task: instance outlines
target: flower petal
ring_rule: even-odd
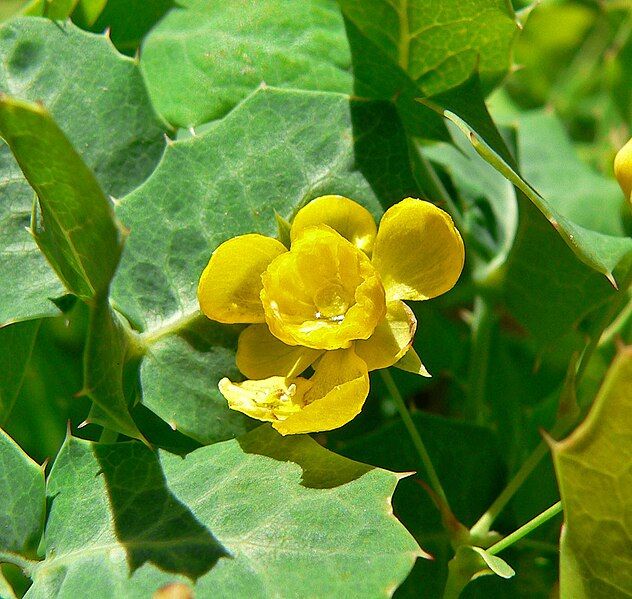
[[[250,323],[265,322],[264,313],[260,298],[260,293],[262,288],[261,275],[273,259],[288,250],[276,239],[257,234],[248,234],[230,239],[219,246],[213,253],[201,276],[198,288],[198,298],[202,312],[210,319],[224,323]]]
[[[273,427],[283,435],[331,430],[342,426],[354,418],[361,410],[369,391],[369,378],[366,364],[355,353],[352,347],[348,349],[326,352],[320,360],[310,381],[312,385],[303,398],[305,406],[285,419],[273,423]]]
[[[265,318],[272,334],[288,345],[298,345],[324,350],[333,350],[349,347],[355,339],[368,339],[385,312],[385,292],[379,277],[367,255],[327,225],[306,228],[292,245],[290,251],[279,256],[271,263],[262,275],[263,287],[261,298],[265,312]]]
[[[395,367],[405,371],[425,377],[431,377],[431,375],[421,361],[413,347],[410,347],[408,350],[400,360],[394,364]]]
[[[294,377],[299,375],[321,355],[322,351],[312,349],[299,346],[289,346],[270,333],[268,326],[264,324],[254,324],[244,329],[239,338],[236,359],[237,367],[247,377],[253,379],[263,379],[275,376]]]
[[[357,355],[366,362],[369,371],[389,367],[396,363],[406,353],[412,342],[416,329],[417,321],[411,309],[401,301],[397,300],[387,303],[387,311],[385,316],[377,326],[370,339],[355,341],[355,350]]]
[[[301,209],[296,215],[293,221],[291,231],[291,241],[293,242],[305,228],[323,224],[327,225],[336,231],[343,237],[368,254],[372,250],[377,228],[373,216],[361,205],[343,196],[335,195],[317,197]]]
[[[227,378],[221,379],[218,386],[221,393],[227,400],[230,408],[262,421],[276,422],[300,411],[304,405],[303,399],[305,394],[313,385],[311,381],[301,378],[289,380],[284,377],[275,376],[262,380],[247,380],[241,383],[233,383]]]
[[[407,198],[387,210],[381,220],[374,247],[372,260],[381,277],[387,296],[387,300],[399,299],[406,300],[425,300],[438,296],[452,288],[460,276],[464,263],[464,247],[462,239],[451,218],[448,214],[431,203],[411,198]]]

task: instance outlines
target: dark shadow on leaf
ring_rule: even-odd
[[[301,485],[308,488],[326,489],[341,486],[359,478],[375,468],[371,466],[343,458],[327,450],[321,446],[308,435],[289,435],[284,437],[278,433],[269,425],[264,425],[237,439],[244,453],[261,455],[280,461],[296,463],[302,470],[302,476]]]
[[[158,455],[139,443],[110,445],[94,444],[93,450],[101,468],[100,474],[105,480],[117,538],[126,549],[129,568],[131,573],[148,562],[165,571],[180,574],[195,580],[209,571],[221,557],[229,557],[229,553],[203,524],[170,492],[159,461]]]
[[[354,143],[355,166],[363,175],[369,183],[385,209],[406,197],[419,197],[419,190],[410,168],[410,159],[406,134],[395,108],[390,102],[380,101],[368,101],[350,100],[350,106]]]

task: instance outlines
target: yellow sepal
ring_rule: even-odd
[[[366,362],[369,371],[389,367],[396,363],[406,353],[412,342],[416,329],[417,321],[411,309],[401,301],[397,300],[387,303],[386,314],[369,339],[356,342],[354,346],[357,355]]]

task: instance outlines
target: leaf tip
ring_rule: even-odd
[[[606,272],[608,273],[604,273],[606,277],[612,286],[615,290],[619,291],[619,288],[615,278],[612,272]]]

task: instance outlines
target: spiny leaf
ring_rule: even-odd
[[[8,435],[0,429],[0,550],[23,554],[31,554],[36,548],[43,530],[45,507],[45,486],[43,469],[29,458]]]
[[[35,573],[30,595],[43,598],[95,593],[115,597],[148,596],[168,583],[180,582],[193,588],[194,595],[220,597],[320,596],[387,597],[407,575],[420,551],[416,542],[392,514],[389,501],[398,479],[396,474],[347,460],[325,450],[307,436],[281,437],[266,425],[243,437],[199,449],[183,458],[164,452],[154,453],[136,442],[104,446],[70,438],[58,456],[48,481],[47,495],[52,499],[44,543],[45,558]],[[79,526],[68,526],[69,519],[83,523]]]
[[[106,293],[111,279],[117,266],[122,248],[121,232],[114,219],[114,214],[110,203],[101,190],[95,177],[50,115],[41,105],[26,102],[0,95],[0,134],[8,143],[27,179],[38,195],[40,216],[36,221],[33,233],[40,248],[53,266],[69,291],[87,301]]]
[[[632,461],[632,422],[630,418],[632,407],[632,348],[628,347],[621,351],[610,368],[602,387],[587,417],[568,438],[551,445],[564,511],[565,520],[561,543],[560,570],[560,596],[578,599],[622,598],[632,596],[632,573],[629,548],[632,542],[632,524],[628,517],[632,486],[630,482],[630,465]]]

